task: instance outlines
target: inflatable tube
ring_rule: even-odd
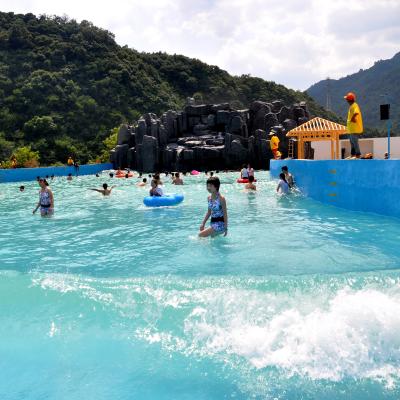
[[[126,173],[124,174],[118,174],[114,176],[117,178],[124,178],[126,177]],[[129,174],[128,172],[128,177],[133,177],[134,175],[131,171]]]
[[[199,175],[200,173],[200,172],[196,170],[192,170],[191,173],[191,175]]]
[[[148,207],[155,207],[172,206],[176,205],[180,203],[184,200],[184,196],[181,194],[167,194],[163,196],[148,196],[143,199],[143,203]]]
[[[237,183],[249,183],[249,180],[246,178],[239,178],[238,180],[237,178]],[[254,179],[254,182],[257,182],[257,179]]]

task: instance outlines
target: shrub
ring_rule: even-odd
[[[39,165],[39,152],[37,151],[33,151],[30,146],[25,146],[23,147],[19,147],[14,153],[14,155],[17,161],[17,166],[20,167],[38,167]]]

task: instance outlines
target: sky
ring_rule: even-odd
[[[115,0],[111,1],[73,0],[0,0],[0,10],[34,14],[65,15],[78,21],[89,20],[95,25],[113,32],[118,45],[126,45],[139,51],[176,53],[199,59],[209,64],[216,65],[235,75],[248,74],[277,82],[294,89],[305,90],[312,84],[328,77],[336,79],[369,67],[377,60],[390,58],[400,50],[400,0],[190,0]]]

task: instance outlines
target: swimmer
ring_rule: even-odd
[[[210,173],[210,177],[213,177],[214,176],[214,172],[211,171]]]
[[[114,175],[111,171],[109,174],[110,179],[111,178],[115,177],[114,176]]]
[[[137,186],[142,187],[146,186],[147,184],[147,178],[143,178],[142,182],[137,183]]]
[[[153,176],[153,181],[154,179],[157,183],[157,185],[163,185],[163,181],[162,183],[159,173],[155,173]]]
[[[285,174],[284,173],[280,173],[280,179],[276,189],[276,192],[282,194],[288,194],[289,190],[289,185],[286,180]]]
[[[249,174],[245,164],[244,164],[241,170],[241,179],[247,179],[249,178]]]
[[[55,176],[53,173],[50,178],[51,178],[51,181],[53,181],[55,177]]]
[[[111,193],[113,188],[115,188],[115,186],[113,186],[110,188],[109,189],[107,183],[104,183],[103,185],[103,189],[98,189],[94,188],[88,189],[94,191],[101,193],[104,196],[109,196]]]
[[[175,177],[173,181],[171,182],[175,185],[183,185],[184,183],[182,179],[181,177],[180,179],[180,175],[179,172],[176,172],[175,175]]]
[[[21,185],[19,188],[20,193],[21,192],[24,192],[25,188],[25,186]]]
[[[247,168],[249,179],[252,175],[254,178],[254,169],[250,166],[252,165],[248,164]]]
[[[98,177],[100,176],[97,172],[95,176]]]
[[[72,181],[73,177],[72,179],[72,175],[70,172],[67,177],[68,182],[69,181]]]
[[[205,237],[212,236],[223,233],[225,237],[228,231],[228,218],[226,202],[225,198],[219,193],[220,181],[218,177],[210,177],[207,181],[207,191],[211,194],[208,198],[208,209],[206,214],[200,227],[199,237]],[[211,222],[210,227],[206,229],[205,225],[207,221],[211,216]]]
[[[38,182],[41,189],[39,192],[39,201],[36,207],[33,211],[34,215],[39,208],[40,208],[40,212],[42,217],[52,215],[54,212],[54,197],[52,192],[48,186],[48,184],[46,180],[41,178]]]
[[[258,189],[257,188],[255,184],[254,183],[254,175],[250,175],[249,178],[249,182],[245,184],[245,189],[252,190],[254,191]]]
[[[151,187],[150,192],[149,191],[150,196],[154,196],[161,197],[163,196],[163,192],[162,188],[158,187],[159,183],[156,179],[152,179],[151,183]]]
[[[294,180],[292,174],[289,173],[288,168],[287,166],[283,166],[281,169],[281,171],[285,174],[285,178],[289,186],[289,188],[292,188],[294,185]]]

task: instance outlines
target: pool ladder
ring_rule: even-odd
[[[288,148],[288,158],[292,158],[293,160],[294,156],[294,142],[297,140],[295,139],[289,139]]]

